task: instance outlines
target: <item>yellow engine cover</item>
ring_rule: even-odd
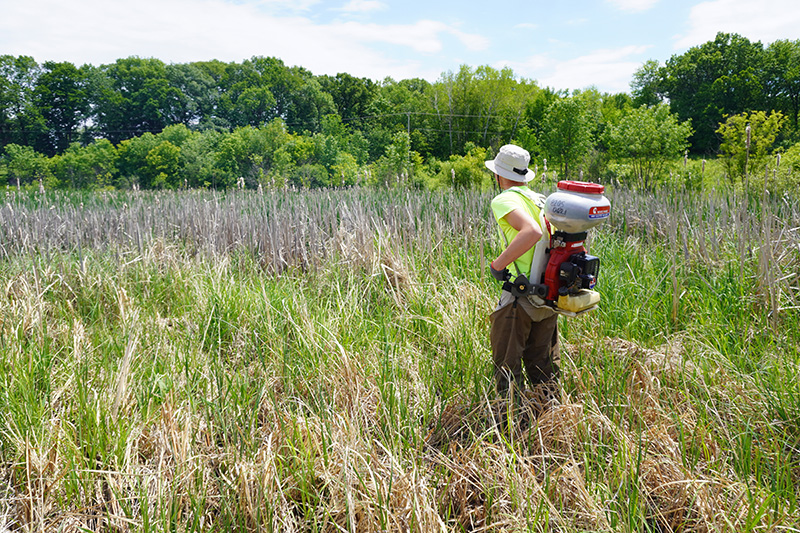
[[[576,313],[586,310],[598,304],[600,300],[600,295],[598,292],[591,290],[584,289],[575,295],[559,296],[557,303],[558,308],[568,311]]]

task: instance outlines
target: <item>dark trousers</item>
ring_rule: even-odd
[[[495,311],[491,316],[491,341],[494,364],[494,373],[498,391],[504,394],[508,389],[512,378],[518,390],[524,390],[526,377],[529,386],[547,382],[558,382],[560,358],[557,324],[557,314],[538,322],[534,322],[522,306],[515,302]],[[523,363],[525,371],[524,377],[522,371]]]

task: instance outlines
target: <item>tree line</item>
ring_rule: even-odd
[[[301,67],[289,67],[276,57],[256,57],[240,62],[211,61],[168,65],[155,58],[128,57],[107,65],[93,66],[50,61],[40,64],[30,57],[0,56],[0,179],[12,185],[39,184],[78,188],[135,187],[331,186],[373,183],[405,183],[421,186],[476,186],[486,179],[476,163],[503,143],[516,142],[530,150],[540,171],[570,177],[626,179],[646,186],[667,179],[669,162],[690,154],[705,158],[723,154],[730,179],[751,171],[776,149],[789,153],[799,139],[800,41],[777,41],[766,47],[736,34],[719,34],[715,39],[669,59],[664,65],[649,60],[634,74],[630,93],[607,94],[591,88],[569,92],[552,90],[516,76],[511,69],[463,66],[456,72],[445,72],[433,83],[420,79],[375,81],[346,74],[316,75]],[[750,135],[769,140],[758,154],[746,146],[748,167],[741,166],[741,127],[723,127],[729,120],[745,121]]]
[[[695,132],[690,139],[692,151],[696,153],[714,154],[722,142],[717,130],[726,117],[752,111],[779,112],[788,119],[788,126],[779,140],[788,143],[799,141],[798,117],[800,110],[800,40],[778,40],[765,47],[759,42],[753,42],[737,34],[718,33],[714,40],[692,48],[682,54],[672,56],[663,66],[653,60],[646,62],[634,75],[631,86],[634,103],[651,105],[666,100],[680,120],[691,120]]]

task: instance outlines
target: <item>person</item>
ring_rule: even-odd
[[[530,156],[526,149],[510,144],[501,147],[494,159],[484,163],[492,172],[501,192],[491,200],[491,208],[498,225],[505,248],[489,265],[493,276],[504,283],[498,304],[491,316],[491,340],[496,388],[501,395],[507,396],[512,388],[517,396],[525,391],[528,384],[531,388],[527,393],[548,404],[558,403],[560,392],[558,383],[560,367],[557,315],[553,310],[525,294],[514,294],[511,280],[517,279],[520,274],[530,275],[535,246],[540,239],[549,244],[550,229],[548,224],[540,224],[540,210],[544,204],[544,196],[535,193],[525,185],[535,176],[529,168]]]

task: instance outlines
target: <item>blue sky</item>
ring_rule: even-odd
[[[632,73],[649,58],[664,63],[669,57],[712,39],[718,31],[734,32],[766,44],[778,39],[800,39],[800,3],[796,0],[649,0],[545,1],[315,0],[0,0],[0,54],[30,55],[40,62],[49,60],[98,65],[129,56],[154,57],[171,64],[214,59],[239,62],[253,56],[276,56],[289,65],[300,65],[319,75],[343,72],[375,80],[419,77],[434,81],[444,72],[457,70],[460,65],[511,67],[518,78],[535,79],[540,86],[572,90],[593,86],[604,92],[628,92]]]

